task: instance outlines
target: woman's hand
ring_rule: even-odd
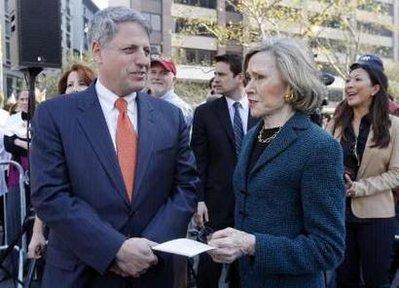
[[[353,182],[347,173],[346,175],[345,173],[345,180],[346,196],[348,197],[352,197],[356,196],[356,192],[354,188]]]
[[[28,247],[28,258],[38,259],[42,257],[43,255],[44,249],[46,244],[46,240],[43,234],[44,233],[37,232],[33,232],[31,240]]]
[[[212,234],[208,242],[208,245],[217,248],[209,252],[209,253],[213,260],[218,263],[231,263],[244,255],[254,255],[255,251],[255,247],[256,239],[254,235],[241,231],[231,228],[225,228],[227,229],[220,230]]]

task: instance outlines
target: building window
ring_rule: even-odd
[[[181,33],[189,30],[191,35],[202,36],[215,38],[215,35],[209,32],[205,27],[201,25],[196,25],[189,22],[191,21],[185,18],[175,18],[174,21],[174,32],[177,33]]]
[[[9,40],[6,40],[5,44],[6,60],[6,64],[11,65],[11,46]]]
[[[214,57],[216,56],[216,51],[210,50],[197,49],[187,48],[178,48],[176,51],[176,58],[180,64],[197,65],[208,66],[212,66],[214,61]]]
[[[71,38],[70,34],[66,34],[66,46],[69,50],[71,47]]]
[[[9,20],[7,18],[5,21],[5,34],[6,36],[10,36],[11,34],[11,24]]]
[[[161,55],[162,51],[162,49],[161,45],[157,44],[151,44],[150,47],[151,51],[151,55]]]
[[[175,3],[201,7],[205,8],[216,9],[217,4],[217,0],[174,0]]]
[[[5,13],[9,13],[9,8],[10,10],[9,4],[9,0],[5,0],[4,3],[4,9]]]
[[[393,36],[393,32],[382,25],[377,23],[372,23],[358,22],[359,28],[362,31],[369,34],[379,35],[388,37],[392,37]]]
[[[10,97],[14,90],[13,83],[13,78],[9,76],[7,76],[6,81],[7,88],[6,95],[8,99]]]
[[[159,14],[150,13],[146,12],[143,12],[142,14],[151,25],[153,29],[153,30],[158,32],[162,30],[161,27],[162,29],[161,19],[161,15]]]
[[[238,0],[232,0],[229,2],[230,1],[226,1],[226,6],[225,10],[228,12],[239,13],[236,8],[238,3]]]

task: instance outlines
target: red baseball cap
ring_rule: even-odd
[[[173,61],[169,59],[161,58],[154,58],[152,59],[151,60],[151,66],[156,63],[158,63],[162,65],[167,71],[172,72],[176,77],[176,67]]]

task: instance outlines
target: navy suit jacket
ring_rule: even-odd
[[[206,203],[209,212],[210,222],[206,224],[216,230],[222,229],[234,225],[234,206],[235,200],[232,185],[232,178],[237,159],[234,134],[227,103],[226,97],[221,97],[213,101],[205,103],[197,107],[194,114],[192,137],[191,144],[197,163],[200,179],[200,184],[198,190],[198,200]],[[259,121],[251,117],[249,112],[247,126],[248,131]]]
[[[145,237],[158,243],[185,236],[188,223],[196,206],[195,192],[198,180],[193,155],[189,147],[189,134],[180,110],[167,102],[139,93],[136,100],[138,107],[138,159],[132,204],[129,202],[116,154],[96,92],[93,84],[83,92],[58,97],[47,101],[38,107],[33,122],[33,139],[31,152],[32,178],[32,203],[38,215],[50,228],[49,241],[46,260],[53,273],[45,273],[43,287],[126,287],[135,282],[135,287],[170,287],[173,283],[170,263],[167,256],[155,267],[138,279],[128,279],[109,274],[108,269],[125,239],[132,237]]]
[[[256,238],[255,257],[243,257],[240,261],[240,276],[243,287],[298,287],[315,288],[324,287],[322,272],[336,267],[342,259],[344,254],[345,235],[344,214],[345,191],[343,179],[343,157],[340,144],[319,127],[312,123],[306,115],[297,112],[283,127],[277,136],[263,152],[251,170],[247,168],[259,127],[250,130],[245,138],[234,176],[234,188],[236,196],[236,228],[254,234]]]

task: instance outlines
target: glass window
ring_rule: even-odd
[[[6,54],[6,58],[7,64],[11,64],[11,46],[9,41],[6,41],[5,46]]]
[[[175,3],[184,4],[194,6],[202,7],[207,8],[216,9],[217,0],[174,0]]]
[[[154,31],[161,31],[161,15],[157,14],[151,14],[151,24],[153,28]]]
[[[176,51],[178,56],[174,58],[180,59],[177,61],[181,64],[198,65],[208,66],[212,66],[214,59],[216,55],[216,51],[210,50],[197,49],[187,48],[181,48]]]
[[[142,12],[142,14],[146,20],[150,23],[153,29],[153,30],[158,32],[161,31],[162,24],[161,23],[161,15],[159,14],[150,13],[146,12]]]

